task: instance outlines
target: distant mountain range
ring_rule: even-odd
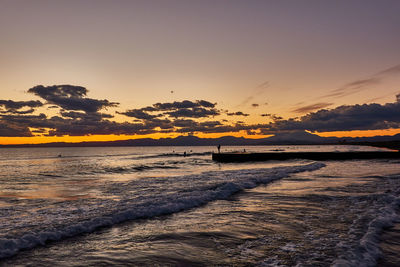
[[[59,142],[55,143],[34,144],[12,145],[0,145],[0,147],[81,147],[116,146],[215,146],[220,145],[224,146],[231,145],[290,145],[313,144],[336,144],[372,142],[385,142],[400,141],[400,134],[392,136],[359,137],[355,138],[349,138],[323,137],[303,131],[299,131],[297,132],[285,133],[277,134],[269,138],[251,139],[240,137],[226,136],[218,138],[201,138],[194,136],[181,136],[174,138],[166,138],[154,139],[148,138],[112,141],[92,142],[70,143]]]

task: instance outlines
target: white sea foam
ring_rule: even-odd
[[[297,249],[297,245],[292,243],[290,243],[286,244],[287,245],[281,247],[280,249],[284,251],[291,252],[295,252]]]
[[[169,214],[199,206],[218,199],[224,199],[241,190],[252,188],[260,184],[265,184],[287,176],[293,173],[317,170],[325,166],[323,163],[311,163],[313,164],[285,167],[239,170],[205,172],[201,174],[176,177],[135,180],[127,183],[118,183],[108,184],[103,187],[104,192],[119,197],[118,201],[104,199],[88,200],[87,204],[84,200],[77,203],[62,203],[28,212],[32,215],[16,225],[22,229],[26,229],[24,233],[5,236],[0,240],[0,258],[11,256],[23,249],[28,249],[52,241],[59,240],[84,233],[92,232],[101,227],[107,227],[124,221],[142,218],[148,218],[165,214]],[[7,222],[3,222],[0,229],[5,229],[13,223],[11,219]],[[39,226],[36,221],[39,217],[41,221]]]
[[[351,249],[345,255],[341,255],[333,264],[333,266],[341,267],[344,266],[375,266],[381,254],[379,247],[380,237],[382,231],[397,222],[400,222],[400,217],[396,211],[400,205],[400,198],[393,195],[386,195],[382,201],[384,201],[386,205],[377,209],[371,208],[370,212],[373,213],[375,218],[371,220],[366,231],[355,248]],[[355,230],[351,228],[349,232],[353,231]],[[400,191],[395,194],[398,196]]]
[[[273,257],[268,258],[264,260],[256,266],[267,267],[279,267],[284,266],[286,265],[282,264],[281,260],[279,260],[277,256],[273,256]]]

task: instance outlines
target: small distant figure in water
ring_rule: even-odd
[[[220,152],[221,145],[219,145],[217,146],[218,152],[219,154]]]
[[[243,149],[244,154],[246,151],[246,149]]]
[[[61,158],[62,156],[63,155],[59,154],[58,157]]]
[[[184,155],[185,158],[187,155],[186,151],[185,150],[183,155]]]

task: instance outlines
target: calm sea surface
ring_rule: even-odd
[[[212,147],[98,147],[90,148],[0,148],[0,266],[7,266],[149,266],[350,266],[399,266],[400,212],[400,160],[311,161],[307,160],[278,161],[251,163],[219,164],[211,160]],[[353,146],[248,146],[244,147],[222,147],[222,151],[264,152],[277,150],[290,151],[358,151],[379,149]]]

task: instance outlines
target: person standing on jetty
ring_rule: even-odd
[[[221,145],[219,145],[217,146],[218,152],[219,154],[220,152]]]

